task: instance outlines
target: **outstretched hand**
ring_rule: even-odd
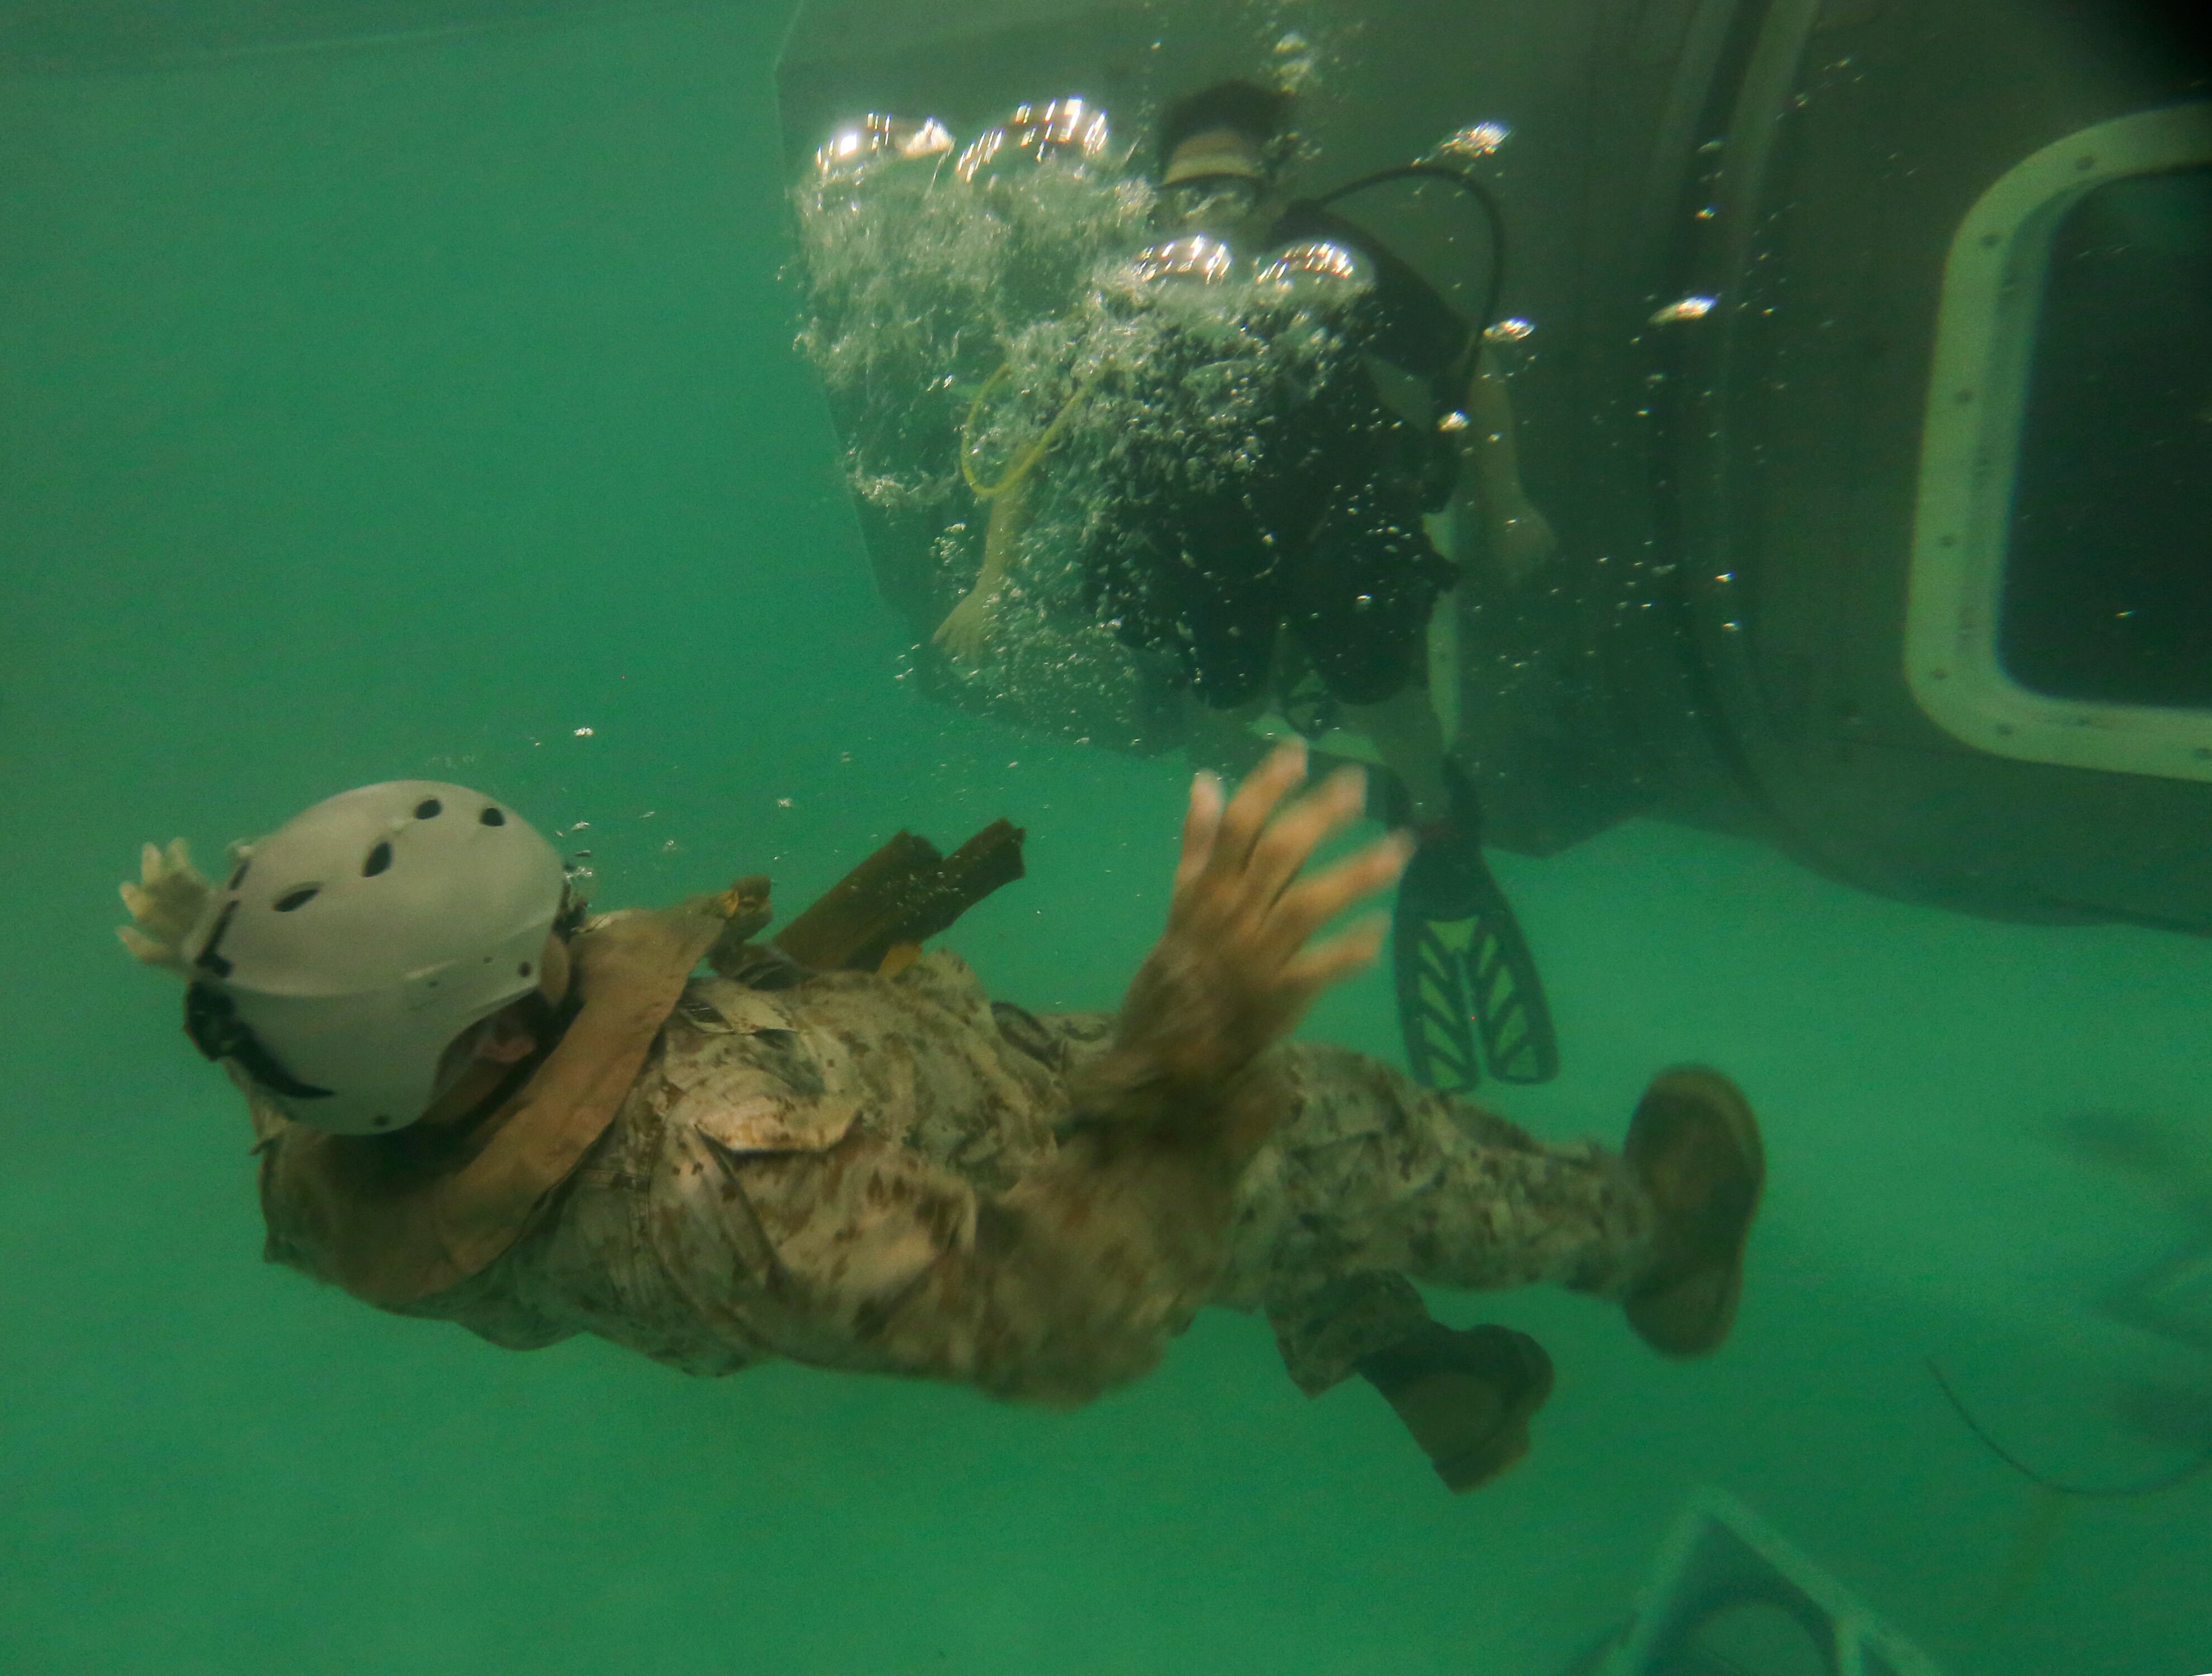
[[[122,883],[119,893],[135,923],[118,928],[118,936],[131,954],[146,964],[185,973],[181,944],[196,923],[210,888],[209,882],[192,864],[184,839],[174,839],[166,850],[150,843],[143,846],[140,881]]]
[[[1341,769],[1314,791],[1287,804],[1284,800],[1306,778],[1305,749],[1292,744],[1276,750],[1226,802],[1218,778],[1201,772],[1193,784],[1166,931],[1140,969],[1121,1010],[1121,1047],[1142,1055],[1156,1076],[1192,1090],[1222,1085],[1291,1029],[1325,987],[1370,965],[1380,950],[1386,928],[1378,919],[1315,944],[1313,937],[1338,914],[1395,884],[1412,853],[1410,840],[1396,833],[1308,877],[1303,873],[1316,848],[1361,816],[1365,780],[1359,769]]]

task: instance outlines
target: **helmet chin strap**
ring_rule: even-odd
[[[185,1029],[188,1037],[204,1057],[212,1061],[234,1060],[256,1084],[293,1099],[329,1098],[332,1090],[313,1086],[291,1076],[260,1041],[250,1027],[238,1018],[233,1000],[204,980],[191,983],[186,990]]]

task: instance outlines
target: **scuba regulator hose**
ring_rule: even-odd
[[[998,479],[987,484],[979,477],[974,464],[977,451],[975,434],[976,422],[989,398],[1013,373],[1013,362],[1004,361],[985,382],[969,407],[961,428],[960,465],[963,479],[978,501],[989,502],[1015,490],[1029,477],[1049,450],[1095,381],[1095,377],[1080,383],[1042,432],[1030,443],[1021,449]]]
[[[1418,161],[1378,170],[1291,207],[1324,210],[1349,197],[1396,180],[1436,179],[1448,182],[1468,196],[1481,210],[1490,234],[1492,248],[1482,306],[1477,316],[1457,375],[1462,389],[1471,380],[1488,331],[1497,322],[1506,270],[1506,234],[1503,212],[1490,188],[1467,173],[1438,162]]]

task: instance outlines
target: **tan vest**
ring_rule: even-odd
[[[577,936],[570,946],[580,1006],[559,1043],[522,1089],[448,1151],[412,1153],[398,1137],[341,1137],[289,1122],[257,1101],[256,1125],[263,1136],[262,1199],[275,1256],[295,1260],[369,1303],[397,1308],[446,1290],[483,1270],[513,1245],[615,1118],[695,969],[712,953],[718,958],[767,923],[766,880],[747,879],[724,894],[665,910],[612,914]]]

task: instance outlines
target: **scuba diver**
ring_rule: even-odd
[[[1171,659],[1196,706],[1188,743],[1198,760],[1234,772],[1254,760],[1263,720],[1279,710],[1299,732],[1316,738],[1339,724],[1366,739],[1384,768],[1381,814],[1420,839],[1400,896],[1394,958],[1408,1061],[1425,1084],[1466,1089],[1479,1083],[1483,1060],[1500,1080],[1540,1082],[1557,1074],[1557,1039],[1528,943],[1482,855],[1480,812],[1469,777],[1450,756],[1426,680],[1428,623],[1464,570],[1431,541],[1429,519],[1462,508],[1470,484],[1487,525],[1486,557],[1502,577],[1516,580],[1551,550],[1553,535],[1521,486],[1505,384],[1482,338],[1410,264],[1329,206],[1385,179],[1438,175],[1477,195],[1498,230],[1487,196],[1456,171],[1435,163],[1389,171],[1316,199],[1285,203],[1280,180],[1291,142],[1290,95],[1236,80],[1202,89],[1170,106],[1158,124],[1155,243],[1128,270],[1170,326],[1145,339],[1144,354],[1092,375],[997,483],[969,483],[989,506],[980,576],[934,637],[956,662],[978,659],[994,634],[1051,441],[1079,457],[1097,505],[1078,561],[1091,608],[1125,644]],[[1432,410],[1417,426],[1383,399],[1369,359],[1418,379]],[[1232,282],[1243,250],[1266,252],[1250,285]],[[1083,412],[1101,414],[1084,456]]]
[[[294,817],[210,884],[178,842],[146,851],[122,940],[139,959],[184,979],[187,1035],[246,1094],[256,1135],[267,1256],[391,1313],[453,1322],[515,1350],[590,1333],[692,1375],[729,1375],[769,1360],[969,1385],[997,1398],[1069,1407],[1146,1374],[1202,1304],[1267,1312],[1294,1379],[1310,1394],[1360,1375],[1393,1406],[1450,1489],[1472,1489],[1519,1460],[1553,1368],[1534,1339],[1497,1326],[1455,1331],[1429,1318],[1413,1280],[1480,1290],[1549,1282],[1619,1302],[1632,1330],[1668,1357],[1706,1355],[1729,1333],[1764,1169],[1758,1128],[1740,1092],[1717,1072],[1675,1069],[1650,1084],[1618,1156],[1589,1145],[1556,1146],[1342,1049],[1282,1041],[1318,994],[1375,959],[1378,926],[1314,940],[1333,917],[1395,882],[1411,847],[1395,833],[1317,871],[1309,859],[1363,811],[1363,777],[1346,769],[1303,798],[1304,750],[1281,748],[1229,799],[1210,773],[1194,778],[1165,929],[1115,1014],[1040,1017],[990,998],[959,960],[919,946],[1021,871],[1019,831],[1000,822],[948,857],[903,833],[768,943],[769,881],[756,877],[670,909],[586,916],[553,848],[513,810],[459,785],[404,780],[346,792]]]

